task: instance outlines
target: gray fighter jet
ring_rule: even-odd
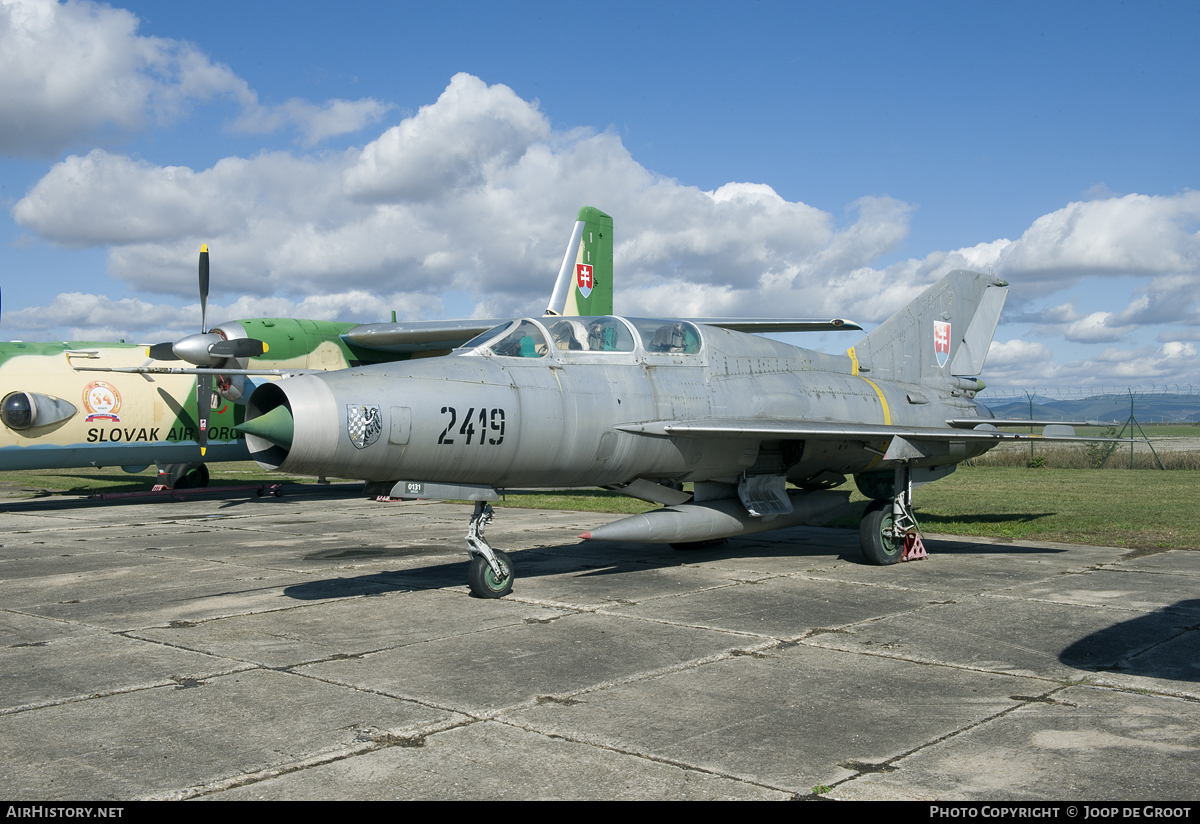
[[[861,545],[868,563],[889,564],[924,553],[910,503],[912,488],[949,475],[959,462],[980,455],[1004,440],[1033,437],[1069,440],[1075,436],[1069,426],[1047,427],[1041,435],[1001,432],[992,413],[974,398],[984,384],[978,380],[1007,292],[1005,282],[991,275],[957,269],[841,355],[822,354],[738,330],[858,328],[844,321],[814,322],[643,319],[606,316],[525,318],[502,323],[437,361],[411,360],[298,377],[260,386],[249,400],[244,430],[251,455],[264,467],[302,474],[364,478],[370,495],[383,500],[430,498],[475,500],[468,538],[470,588],[480,597],[500,597],[511,591],[514,575],[511,560],[483,539],[497,489],[529,487],[604,487],[665,506],[583,533],[585,539],[668,543],[681,547],[759,531],[825,522],[848,506],[847,475],[871,501],[861,523]]]

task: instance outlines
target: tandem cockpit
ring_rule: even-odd
[[[541,358],[550,356],[572,360],[597,356],[603,359],[613,355],[642,356],[693,356],[701,354],[703,342],[699,327],[687,321],[659,319],[623,318],[612,316],[582,316],[515,320],[495,327],[469,341],[457,350],[459,354],[514,358]]]

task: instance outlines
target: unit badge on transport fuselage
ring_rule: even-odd
[[[89,414],[86,418],[86,422],[91,422],[97,420],[105,420],[113,422],[120,422],[120,418],[116,415],[121,405],[121,398],[119,392],[111,385],[103,381],[93,381],[86,386],[83,393],[83,403]]]

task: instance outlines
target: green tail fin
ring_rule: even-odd
[[[613,313],[613,218],[593,207],[583,207],[579,212],[572,236],[565,255],[546,314],[575,316],[588,315],[608,315]]]

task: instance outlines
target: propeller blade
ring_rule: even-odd
[[[197,438],[202,458],[206,453],[208,424],[213,411],[213,375],[198,375],[197,380],[197,411],[198,429]]]
[[[212,344],[208,348],[209,356],[224,358],[246,358],[259,357],[268,351],[268,345],[262,341],[250,338],[237,338],[229,340],[222,340]]]
[[[147,357],[157,360],[162,360],[166,361],[173,360],[181,360],[173,351],[173,342],[166,342],[153,345],[147,348]]]
[[[207,301],[209,290],[209,255],[206,243],[204,244],[200,253],[199,260],[199,285],[202,314],[202,323],[201,334],[208,332],[206,316],[207,308]]]

